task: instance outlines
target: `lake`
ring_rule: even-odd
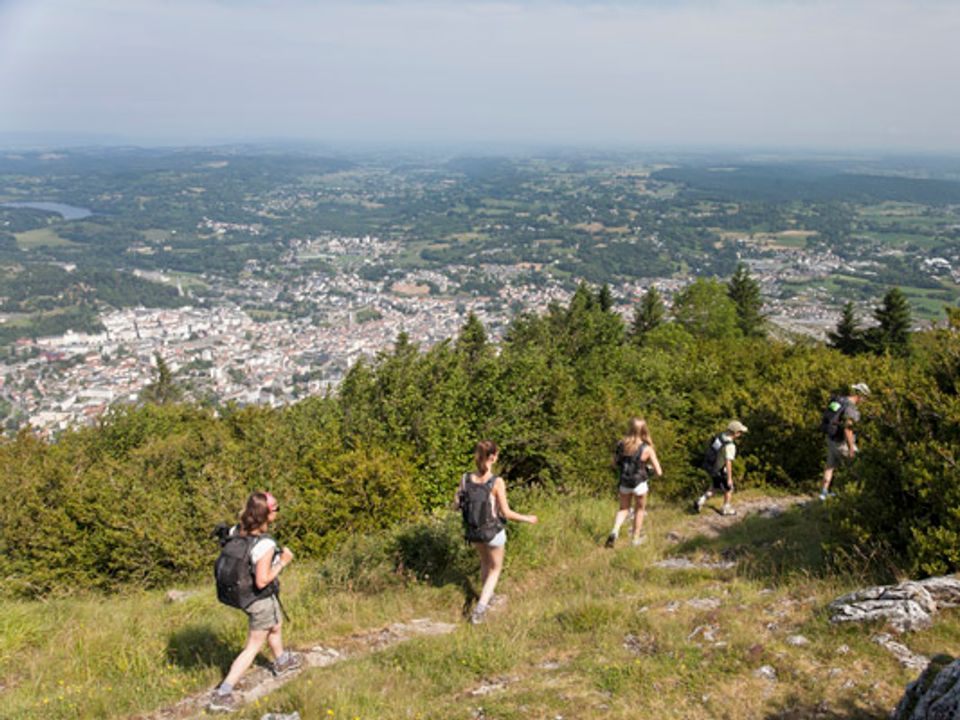
[[[0,203],[0,207],[21,208],[27,208],[57,213],[62,216],[64,220],[73,220],[82,219],[90,216],[94,213],[88,209],[55,202],[9,202],[5,203]]]

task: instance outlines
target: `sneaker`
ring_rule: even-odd
[[[646,542],[646,535],[640,535],[632,538],[631,545],[634,547],[640,546]]]
[[[238,705],[236,695],[233,693],[222,694],[217,691],[214,691],[207,706],[207,710],[211,712],[231,712],[237,709]]]
[[[470,623],[473,625],[478,625],[484,622],[485,616],[489,607],[487,606],[477,604],[470,616]]]
[[[702,496],[696,500],[693,505],[693,511],[696,513],[700,513],[705,503],[705,500]]]
[[[728,505],[724,505],[721,511],[721,516],[734,516],[738,513],[735,509]]]
[[[272,669],[275,676],[298,669],[302,664],[302,657],[297,653],[286,651],[273,663]]]
[[[617,534],[613,533],[610,533],[607,538],[605,542],[605,548],[613,548],[617,539]]]
[[[821,491],[819,497],[821,501],[825,501],[829,498],[836,497],[835,493],[828,491]]]

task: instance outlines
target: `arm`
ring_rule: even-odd
[[[510,508],[507,499],[505,484],[502,478],[498,477],[494,484],[493,491],[500,514],[504,518],[510,521],[524,522],[534,524],[538,523],[538,518],[534,515],[526,515],[514,512]]]
[[[264,588],[274,581],[285,567],[291,563],[293,558],[293,554],[288,547],[284,547],[281,554],[280,562],[273,566],[273,552],[267,552],[256,562],[255,580],[256,588],[259,590]]]
[[[849,453],[849,457],[853,458],[856,452],[855,435],[852,427],[848,425],[844,429],[844,437]]]
[[[645,452],[646,457],[642,458],[642,462],[648,462],[652,465],[657,478],[662,477],[663,473],[655,449],[652,447],[648,446],[646,454]]]

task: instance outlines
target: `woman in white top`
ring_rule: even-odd
[[[234,661],[226,677],[214,693],[208,708],[214,711],[229,711],[236,708],[237,700],[232,690],[243,674],[251,665],[265,642],[269,645],[275,660],[273,667],[275,674],[297,668],[301,662],[299,656],[284,650],[281,631],[282,613],[277,594],[273,593],[255,601],[243,610],[248,615],[249,627],[247,640],[244,648]],[[286,546],[279,552],[276,542],[266,534],[270,525],[276,518],[279,508],[276,498],[268,492],[254,492],[248,499],[238,526],[233,530],[243,536],[264,536],[255,542],[250,552],[250,557],[256,590],[261,591],[276,582],[282,570],[293,561],[293,553]]]
[[[534,515],[525,515],[510,510],[505,484],[502,478],[494,475],[492,469],[498,458],[498,447],[493,441],[484,440],[477,443],[475,450],[475,462],[478,472],[465,474],[458,489],[457,504],[460,505],[467,489],[466,482],[481,486],[490,484],[490,504],[499,517],[506,520],[536,524],[539,519]],[[493,538],[486,542],[471,542],[477,551],[480,560],[482,588],[478,602],[470,618],[471,623],[478,624],[482,621],[494,596],[494,592],[503,566],[506,538],[505,529],[500,529]]]
[[[662,477],[662,472],[647,424],[643,419],[635,417],[630,420],[627,434],[617,445],[612,464],[619,474],[619,508],[615,517],[615,523],[606,541],[606,547],[614,547],[622,525],[634,503],[634,515],[632,533],[632,544],[636,546],[643,542],[642,530],[649,487],[647,480],[648,474],[648,466],[652,468],[657,477]]]

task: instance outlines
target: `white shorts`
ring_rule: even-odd
[[[489,547],[501,547],[505,546],[506,540],[506,534],[505,529],[501,529],[486,545]]]
[[[645,481],[639,484],[636,488],[628,488],[621,486],[619,488],[619,494],[642,496],[647,494],[649,490],[648,483]]]

